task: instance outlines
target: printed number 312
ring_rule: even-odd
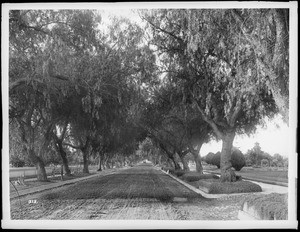
[[[30,204],[37,203],[37,200],[29,200],[28,203]]]

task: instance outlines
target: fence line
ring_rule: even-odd
[[[25,167],[21,168],[13,168],[9,170],[9,178],[12,179],[16,179],[20,177],[27,178],[31,178],[29,177],[35,178],[37,175],[37,171],[35,167]],[[60,174],[60,164],[59,166],[47,167],[46,168],[45,167],[47,176],[61,175]],[[83,167],[79,165],[71,165],[70,168],[72,173],[75,172],[80,173],[78,172],[82,172]],[[89,168],[90,172],[95,172],[97,169],[97,165],[90,165]]]

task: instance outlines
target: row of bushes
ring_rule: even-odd
[[[172,167],[162,167],[162,170],[166,171],[175,176],[178,177],[183,180],[189,182],[197,181],[201,179],[207,179],[211,178],[218,179],[220,178],[216,175],[212,174],[204,174],[194,171],[187,171],[189,172],[182,170],[176,170]]]
[[[240,150],[236,149],[235,148],[232,152],[231,157],[231,162],[233,167],[236,171],[240,171],[246,164],[246,162],[245,158],[243,154]],[[213,153],[211,152],[207,154],[207,155],[204,159],[204,161],[208,164],[215,165],[219,168],[220,168],[221,152]]]

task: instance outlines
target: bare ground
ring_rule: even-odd
[[[188,200],[187,202],[165,202],[152,198],[139,198],[125,199],[121,198],[113,199],[63,199],[43,200],[37,199],[36,203],[30,203],[29,200],[35,200],[30,197],[22,201],[22,208],[19,203],[17,199],[11,204],[12,210],[11,215],[12,219],[37,220],[35,219],[49,220],[53,219],[58,220],[74,219],[79,220],[83,219],[88,220],[105,219],[103,220],[115,219],[126,219],[130,220],[134,219],[169,220],[238,220],[237,216],[242,202],[247,195],[241,196],[233,196],[214,199],[206,199],[204,198]]]

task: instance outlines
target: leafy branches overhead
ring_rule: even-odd
[[[9,12],[10,54],[9,61],[10,121],[20,136],[19,143],[25,145],[36,162],[41,162],[36,157],[43,157],[43,150],[37,148],[38,140],[51,150],[54,144],[63,155],[66,150],[78,149],[82,154],[86,172],[90,155],[103,159],[120,159],[120,153],[127,155],[133,152],[139,142],[148,136],[156,146],[175,162],[174,154],[182,158],[190,151],[197,160],[202,144],[214,136],[222,141],[221,169],[225,180],[234,180],[234,175],[227,175],[231,167],[230,158],[233,140],[237,133],[246,134],[252,133],[265,116],[271,117],[278,112],[287,112],[288,94],[288,11],[280,9],[158,9],[156,10],[140,10],[140,16],[148,25],[144,28],[123,18],[114,18],[106,30],[101,30],[101,16],[94,10],[14,10]],[[58,134],[64,126],[64,136]]]
[[[53,148],[53,144],[62,155],[63,162],[67,164],[64,159],[68,150],[77,149],[83,154],[84,172],[88,172],[88,158],[93,153],[116,153],[130,154],[135,148],[137,143],[142,137],[142,131],[131,123],[129,115],[132,104],[140,88],[139,83],[150,83],[154,80],[155,66],[155,59],[150,49],[140,45],[143,32],[141,28],[127,21],[115,20],[108,34],[100,33],[98,26],[102,19],[95,11],[85,10],[37,10],[28,11],[10,11],[10,113],[11,123],[26,122],[27,127],[19,127],[23,143],[30,141],[28,147],[33,148],[38,147],[35,138],[39,136],[40,141],[49,147]],[[43,155],[43,149],[33,151],[42,159]],[[64,137],[59,132],[63,124]],[[36,124],[40,130],[35,130]]]
[[[200,30],[196,33],[190,33],[188,39],[188,46],[191,54],[200,50],[209,52],[209,59],[211,65],[216,76],[230,76],[234,78],[228,79],[232,85],[232,89],[237,90],[246,103],[243,107],[246,109],[260,100],[255,98],[257,92],[261,92],[262,90],[272,96],[284,116],[286,116],[280,102],[288,96],[287,85],[279,87],[271,88],[276,83],[288,83],[288,48],[287,44],[288,32],[286,22],[282,22],[283,18],[288,16],[288,12],[283,10],[254,10],[237,10],[207,11],[188,11],[187,13],[193,20],[191,24],[191,31],[195,32],[200,25],[207,24],[214,36],[208,40],[204,30]],[[277,70],[281,69],[281,77],[274,75],[275,66]],[[275,46],[277,50],[286,48],[280,55],[275,53]],[[281,59],[281,63],[277,66],[273,61]],[[278,90],[282,91],[281,97],[277,94]],[[208,20],[201,16],[207,15]],[[271,64],[267,66],[264,62]]]
[[[222,180],[235,181],[234,175],[229,170],[231,166],[230,159],[232,144],[236,133],[249,133],[253,132],[264,116],[274,116],[280,106],[276,100],[276,91],[270,87],[271,80],[269,74],[261,69],[262,54],[267,54],[260,49],[269,35],[273,39],[276,34],[263,35],[262,26],[258,20],[263,19],[264,10],[244,10],[240,11],[229,9],[200,10],[186,9],[184,10],[151,10],[142,13],[144,19],[148,22],[152,36],[152,42],[161,53],[161,60],[169,70],[167,76],[168,80],[180,88],[184,94],[184,99],[188,100],[198,112],[200,117],[212,128],[215,135],[223,141],[221,161],[222,171]],[[275,10],[272,16],[274,20],[281,19]],[[268,22],[268,29],[275,29],[272,22]],[[254,46],[254,41],[261,44],[258,48]],[[285,28],[278,21],[277,27]],[[276,38],[283,41],[281,36]]]

